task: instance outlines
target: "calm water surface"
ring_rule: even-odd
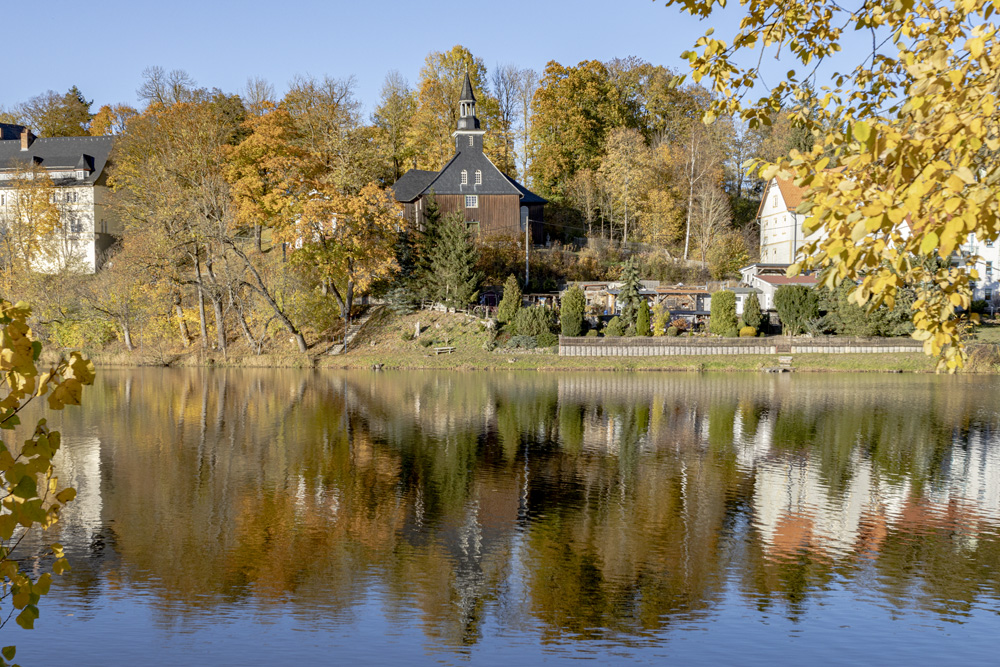
[[[81,408],[53,418],[65,437],[60,478],[80,491],[52,536],[66,545],[74,570],[54,585],[32,633],[6,624],[2,644],[17,643],[20,664],[506,664],[559,663],[589,659],[606,663],[878,663],[995,663],[1000,624],[1000,382],[992,378],[850,375],[404,373],[159,370],[102,371]]]

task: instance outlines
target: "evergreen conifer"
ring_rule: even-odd
[[[510,274],[505,282],[503,290],[503,296],[497,310],[497,320],[502,324],[506,324],[513,321],[517,313],[521,306],[522,297],[522,293],[517,280],[514,275]]]
[[[562,336],[580,336],[582,333],[585,304],[585,295],[582,289],[578,286],[572,286],[563,298],[560,311],[561,327]]]
[[[618,300],[621,306],[621,319],[623,323],[623,328],[636,324],[640,298],[639,291],[641,284],[639,278],[638,269],[633,259],[629,259],[623,266],[621,276],[623,284],[619,294]]]
[[[743,319],[746,325],[759,331],[763,322],[763,314],[761,310],[760,303],[756,293],[751,293],[744,305]]]
[[[431,261],[433,293],[435,300],[451,308],[465,308],[477,298],[482,275],[475,271],[477,249],[470,237],[463,216],[458,213],[450,213],[441,220],[437,232],[437,243],[431,250]]]
[[[414,233],[412,241],[413,251],[412,265],[413,269],[411,276],[413,289],[421,298],[431,300],[435,298],[435,283],[433,266],[434,256],[434,250],[438,243],[440,222],[440,210],[432,190],[425,201],[424,212],[424,221],[422,227]]]
[[[640,301],[635,328],[637,336],[651,336],[650,321],[650,311],[648,303],[646,299],[642,298]]]

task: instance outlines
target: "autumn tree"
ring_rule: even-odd
[[[177,69],[167,72],[161,66],[152,66],[145,69],[142,73],[142,83],[136,92],[138,98],[148,105],[156,105],[162,107],[168,107],[181,102],[191,102],[199,93],[195,80],[185,71]]]
[[[128,121],[139,113],[136,109],[126,104],[116,104],[112,105],[104,105],[94,114],[89,127],[89,133],[93,136],[121,135],[126,131]]]
[[[925,351],[941,358],[941,367],[954,370],[964,363],[957,310],[969,308],[976,257],[959,259],[957,266],[946,260],[930,269],[926,258],[949,259],[971,234],[980,242],[996,241],[1000,233],[1000,190],[995,186],[999,169],[993,155],[1000,147],[995,80],[1000,62],[1000,41],[991,18],[996,7],[984,1],[901,3],[886,7],[863,4],[853,9],[824,0],[766,1],[746,5],[746,16],[728,41],[706,34],[686,56],[695,78],[708,81],[718,94],[706,119],[736,115],[751,123],[769,125],[780,112],[811,133],[815,144],[762,166],[761,178],[792,178],[807,189],[800,211],[808,215],[803,229],[807,234],[822,229],[821,239],[805,247],[806,258],[791,269],[792,274],[807,268],[819,270],[822,284],[832,289],[847,280],[858,281],[851,298],[859,305],[875,308],[884,303],[891,308],[900,289],[911,285],[918,290],[913,307],[914,337],[924,341]],[[755,50],[754,64],[769,51],[784,57],[787,76],[757,99],[746,95],[761,79],[757,64],[739,65],[740,55]],[[707,18],[715,4],[708,0],[667,0],[694,15]],[[832,84],[810,107],[812,71],[822,66]],[[872,47],[861,60],[845,26],[864,32]]]
[[[631,216],[634,228],[638,211],[649,181],[651,161],[650,151],[639,131],[631,128],[618,127],[609,132],[605,144],[599,172],[612,198],[612,212],[620,216],[622,243],[628,243]]]
[[[519,73],[519,78],[517,82],[516,95],[519,117],[517,151],[520,163],[519,175],[526,183],[530,173],[529,167],[532,153],[532,138],[533,100],[538,87],[538,74],[532,69],[522,69]]]
[[[4,293],[10,294],[11,282],[17,277],[58,263],[59,251],[58,237],[61,230],[60,212],[55,201],[56,190],[52,180],[44,168],[34,163],[27,163],[15,160],[6,196],[7,203],[0,213],[0,222],[3,232],[0,236],[0,250],[3,256],[3,269],[5,277]]]
[[[28,126],[33,132],[44,137],[70,137],[87,135],[92,116],[90,109],[93,101],[88,101],[77,87],[73,86],[63,95],[50,90],[15,107],[14,114],[21,124]]]
[[[404,77],[394,69],[387,74],[381,90],[379,104],[372,116],[373,123],[380,131],[384,149],[392,163],[392,181],[398,180],[404,172],[404,166],[412,160],[414,153],[413,145],[408,141],[408,134],[416,106],[416,102],[413,91]]]

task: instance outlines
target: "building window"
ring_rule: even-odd
[[[472,135],[470,135],[468,139],[468,145],[470,146],[474,146],[474,136]]]
[[[992,248],[994,244],[994,241],[992,240],[987,240],[985,243],[986,247],[988,247]]]
[[[466,170],[462,170],[461,175],[461,184],[464,185],[468,184],[468,174]]]
[[[465,208],[478,208],[478,195],[465,195]]]
[[[482,171],[480,170],[476,170],[475,175],[475,184],[477,185],[481,185],[482,183]]]
[[[993,262],[991,261],[987,261],[986,264],[986,274],[987,278],[991,278],[993,273]]]
[[[984,295],[984,300],[988,302],[992,301],[993,294],[991,290],[985,290]]]

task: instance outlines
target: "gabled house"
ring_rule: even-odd
[[[787,266],[795,262],[803,246],[808,243],[824,238],[825,230],[819,230],[807,236],[802,229],[806,216],[795,211],[802,201],[806,188],[795,185],[792,181],[775,178],[766,185],[757,215],[760,225],[760,262],[764,264],[778,264]]]
[[[121,224],[108,208],[107,165],[113,141],[111,136],[95,137],[38,138],[22,125],[0,123],[0,235],[8,234],[16,219],[18,191],[16,184],[17,175],[43,169],[55,186],[51,197],[59,210],[61,227],[51,231],[47,239],[56,250],[45,257],[33,261],[33,268],[40,272],[55,272],[66,268],[92,274],[103,264],[106,253],[122,234]]]
[[[393,191],[396,200],[404,205],[404,216],[419,226],[423,226],[428,196],[433,194],[442,214],[457,212],[462,214],[469,228],[482,237],[505,235],[519,240],[525,238],[526,226],[530,231],[533,243],[541,242],[545,200],[499,170],[483,152],[484,131],[475,113],[476,101],[468,74],[466,74],[460,101],[460,116],[454,134],[456,152],[454,157],[439,171],[411,169],[394,184]]]

